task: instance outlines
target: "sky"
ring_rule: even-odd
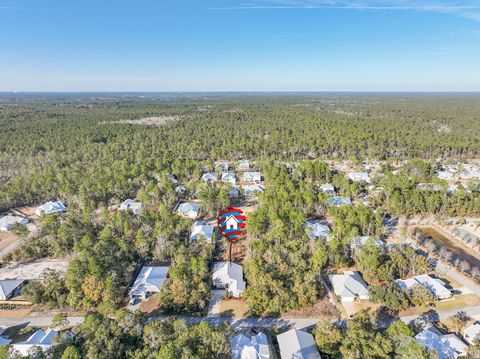
[[[0,0],[0,91],[328,91],[480,91],[480,0],[266,0],[80,0]]]

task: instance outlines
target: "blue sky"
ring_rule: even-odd
[[[480,0],[465,1],[419,0],[191,0],[80,1],[0,0],[0,91],[480,91]]]

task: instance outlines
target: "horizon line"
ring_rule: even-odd
[[[0,94],[31,94],[74,93],[119,93],[117,94],[126,93],[124,94],[133,93],[170,93],[168,94],[183,93],[480,93],[480,89],[478,90],[86,90],[44,91],[30,91],[0,90]]]

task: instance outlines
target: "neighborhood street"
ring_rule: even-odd
[[[443,261],[439,260],[438,259],[436,269],[438,272],[449,276],[466,288],[472,293],[480,297],[480,286],[470,279],[459,273],[457,270],[449,268]]]
[[[0,259],[4,257],[13,251],[17,248],[22,244],[22,242],[21,240],[17,240],[10,244],[2,250],[0,252]]]
[[[254,317],[237,319],[228,317],[222,317],[218,316],[217,310],[210,310],[208,315],[204,317],[186,316],[174,316],[177,318],[186,320],[190,324],[196,324],[202,321],[206,321],[213,325],[217,325],[223,323],[229,323],[235,331],[248,327],[267,328],[303,328],[312,326],[318,322],[319,318],[290,318],[272,317],[256,318]],[[438,261],[436,269],[438,272],[449,276],[458,282],[471,293],[480,296],[480,286],[456,271],[447,267],[442,261]],[[9,318],[0,318],[0,327],[8,327],[27,323],[32,326],[49,326],[54,315],[50,316],[36,316]],[[458,309],[449,311],[432,312],[426,315],[431,321],[443,320],[457,313]],[[480,306],[472,306],[461,309],[469,316],[480,316]],[[219,297],[223,297],[223,291],[212,291],[212,299],[215,304],[218,304]],[[80,324],[85,318],[76,316],[78,317],[68,317],[69,323],[73,325]],[[404,322],[409,323],[423,314],[399,318]],[[148,319],[151,320],[165,320],[169,316],[155,316]],[[211,309],[216,306],[214,304]]]
[[[222,323],[230,323],[235,331],[246,327],[259,327],[280,328],[284,327],[295,328],[302,328],[314,325],[319,319],[293,318],[247,318],[237,319],[225,317],[217,317],[211,316],[203,317],[181,316],[174,316],[179,319],[183,319],[190,324],[197,324],[202,321],[206,321],[214,325],[218,325]],[[31,316],[32,317],[14,318],[0,318],[0,327],[7,327],[25,324],[32,326],[49,326],[52,320],[53,316],[41,316],[37,317]],[[69,323],[73,325],[80,324],[85,319],[82,317],[68,317]],[[168,316],[156,316],[149,319],[152,320],[164,320],[168,318]]]

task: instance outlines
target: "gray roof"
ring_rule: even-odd
[[[405,290],[410,290],[412,286],[416,285],[420,285],[426,288],[438,299],[445,299],[451,297],[451,291],[446,287],[445,282],[438,278],[434,278],[427,274],[423,274],[409,278],[404,280],[400,279],[395,280],[395,283],[401,288]]]
[[[231,345],[233,359],[266,359],[270,358],[270,354],[268,341],[267,337],[264,333],[260,332],[257,335],[250,337],[240,334],[236,336],[231,337],[230,341]]]
[[[415,340],[421,345],[425,347],[429,350],[436,350],[439,359],[446,359],[455,358],[459,355],[463,355],[466,353],[468,346],[459,338],[453,334],[449,334],[445,335],[440,332],[436,327],[430,326],[415,336]]]
[[[139,213],[142,208],[143,204],[140,202],[135,202],[134,200],[130,199],[126,199],[120,206],[120,210],[126,211],[131,210],[132,212],[136,214]]]
[[[129,293],[130,296],[141,293],[154,292],[160,292],[162,288],[164,282],[167,276],[169,268],[168,266],[143,266],[141,270],[136,279]]]
[[[480,323],[477,322],[465,328],[464,332],[464,336],[465,340],[471,344],[477,339],[480,338]]]
[[[179,205],[178,209],[178,213],[182,214],[183,215],[198,215],[199,209],[200,211],[200,207],[198,204],[194,203],[187,202]]]
[[[351,199],[347,197],[334,196],[329,199],[330,205],[337,207],[339,206],[350,205],[352,204]]]
[[[60,212],[64,212],[66,209],[64,205],[61,201],[56,201],[54,202],[50,201],[40,206],[36,209],[36,214],[38,215],[42,213],[47,214],[57,213]]]
[[[374,244],[378,247],[383,247],[385,243],[380,239],[375,237],[365,236],[358,236],[354,238],[353,238],[351,242],[351,247],[354,248],[359,248],[367,244],[368,243],[372,243]]]
[[[362,277],[356,272],[350,271],[345,271],[343,275],[330,275],[329,278],[331,282],[335,294],[339,296],[343,299],[348,298],[363,297],[368,296],[368,288],[367,284],[363,281]]]
[[[28,223],[28,219],[16,216],[7,215],[1,218],[0,219],[0,229],[7,230],[8,230],[15,224],[22,224],[24,225]]]
[[[191,232],[190,239],[193,240],[197,240],[201,237],[204,237],[209,243],[212,239],[214,230],[214,226],[206,224],[205,222],[201,221],[195,221],[191,228]]]
[[[331,231],[329,227],[319,220],[307,220],[305,226],[308,237],[313,238],[324,238],[329,236]]]
[[[23,284],[24,280],[0,280],[0,300],[7,300],[13,291],[14,291],[22,284]]]
[[[288,331],[277,336],[277,340],[279,344],[281,356],[282,359],[322,359],[318,351],[313,335],[304,331],[296,329],[292,329]]]
[[[215,181],[217,180],[217,176],[214,172],[210,172],[202,175],[202,180],[205,181]]]

